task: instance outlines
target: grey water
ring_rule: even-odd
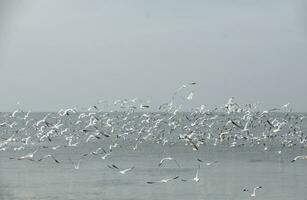
[[[175,145],[169,145],[155,144],[149,141],[140,144],[136,150],[131,149],[134,145],[133,141],[122,143],[120,148],[113,151],[111,157],[104,160],[94,156],[81,160],[79,169],[75,169],[74,165],[83,153],[92,151],[105,144],[94,141],[85,144],[81,144],[74,148],[60,148],[56,152],[57,159],[61,161],[59,164],[47,159],[40,162],[35,162],[28,160],[13,160],[8,158],[18,155],[23,155],[31,149],[19,154],[12,150],[0,151],[0,200],[10,199],[21,200],[27,199],[40,200],[67,199],[71,200],[118,199],[122,200],[155,199],[181,200],[188,199],[236,200],[247,199],[286,200],[298,200],[307,199],[307,160],[298,160],[292,164],[291,161],[295,156],[307,154],[307,148],[303,146],[283,149],[281,154],[277,153],[280,147],[274,145],[265,151],[261,145],[231,148],[226,146],[201,145],[198,151],[194,151],[191,147],[183,142]],[[133,170],[123,175],[106,166],[113,163],[122,168],[136,167]],[[178,161],[180,168],[174,163],[170,162],[160,168],[157,166],[162,157],[172,156]],[[147,184],[147,181],[156,181],[177,176],[180,178],[167,183]],[[180,179],[192,179],[195,175],[199,163],[200,165],[199,174],[200,182],[184,181]],[[262,186],[262,189],[256,190],[256,197],[251,197],[249,192],[243,192],[244,187],[250,190],[257,186]],[[38,158],[54,151],[47,149],[39,152],[34,156]],[[211,165],[206,165],[206,162],[218,161]],[[196,160],[201,159],[205,163],[200,163]],[[38,148],[40,143],[31,150]]]
[[[306,162],[300,161],[293,163],[289,162],[293,156],[302,154],[306,149],[291,150],[280,155],[273,151],[265,152],[260,149],[231,149],[203,147],[196,153],[183,145],[175,148],[166,148],[162,151],[154,146],[149,144],[143,145],[142,150],[134,152],[129,151],[115,153],[110,160],[106,161],[98,158],[81,161],[80,167],[77,171],[69,161],[59,164],[47,160],[41,163],[26,161],[8,160],[9,155],[1,153],[0,168],[0,199],[44,199],[48,200],[57,199],[160,199],[248,199],[250,195],[242,191],[245,188],[251,188],[262,185],[262,190],[257,191],[255,198],[260,199],[298,200],[307,199],[307,178]],[[183,178],[194,178],[197,166],[195,162],[196,157],[208,161],[218,160],[216,164],[208,166],[202,165],[199,174],[200,182],[184,182],[177,180],[164,184],[148,185],[146,181],[160,180],[168,177],[179,176]],[[161,157],[169,155],[175,157],[180,163],[181,169],[172,164],[160,169],[156,167]],[[134,170],[124,175],[115,172],[105,166],[110,163],[115,163],[119,166],[125,167],[135,166]],[[61,155],[60,159],[65,161],[66,155]]]

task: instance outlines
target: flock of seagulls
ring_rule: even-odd
[[[157,109],[151,107],[149,102],[136,98],[131,100],[123,99],[114,101],[113,105],[121,110],[106,111],[108,105],[103,101],[84,109],[74,108],[61,109],[55,113],[32,113],[18,109],[12,113],[1,113],[0,120],[0,151],[10,151],[16,155],[8,158],[20,161],[25,160],[36,162],[51,161],[57,164],[65,162],[57,157],[57,152],[74,149],[84,145],[100,145],[100,147],[90,152],[84,152],[76,159],[69,158],[75,169],[79,169],[87,158],[95,158],[103,160],[109,160],[115,152],[125,149],[136,151],[148,142],[162,147],[169,146],[184,145],[196,152],[205,145],[217,146],[221,145],[231,148],[241,148],[255,146],[261,147],[265,151],[276,151],[279,155],[286,149],[307,147],[307,138],[302,125],[307,118],[304,114],[292,112],[289,103],[269,110],[259,111],[256,104],[239,105],[232,96],[225,105],[211,109],[205,105],[194,108],[189,112],[182,111],[182,105],[175,104],[177,99],[188,101],[193,100],[195,82],[181,85],[173,94],[170,102],[161,104]],[[147,180],[146,184],[168,183],[177,179],[186,182],[200,182],[199,171],[203,162],[208,166],[218,164],[218,160],[208,161],[198,158],[195,178],[183,178],[176,176],[154,181]],[[130,173],[138,167],[134,166],[124,169],[113,163],[105,165],[110,169],[123,175]],[[168,156],[158,161],[158,168],[172,161],[180,169],[179,159]],[[307,160],[307,155],[299,155],[289,162],[294,162],[299,159]],[[255,196],[256,190],[263,187],[259,186],[253,189],[251,196]],[[243,191],[250,192],[246,187]]]

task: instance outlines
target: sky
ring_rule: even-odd
[[[84,106],[93,104],[102,99],[110,101],[126,98],[138,98],[150,101],[153,106],[169,101],[174,91],[183,84],[196,82],[194,99],[187,105],[194,107],[204,104],[210,106],[222,106],[233,96],[239,104],[260,102],[266,109],[290,103],[294,111],[307,111],[307,55],[307,3],[302,0],[196,0],[192,1],[178,0],[90,0],[0,0],[0,111],[11,111],[16,109],[18,101],[22,109],[36,111],[56,111],[63,107]]]

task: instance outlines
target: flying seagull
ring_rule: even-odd
[[[49,154],[50,155],[46,155],[38,160],[39,162],[45,159],[50,157],[51,158],[57,163],[60,163],[54,156]]]
[[[199,182],[199,180],[200,180],[198,176],[200,167],[200,165],[198,165],[198,169],[197,169],[195,177],[191,179],[180,179],[183,181],[192,181]]]
[[[129,168],[121,170],[120,169],[119,167],[114,164],[110,164],[112,165],[107,165],[108,168],[112,169],[119,170],[120,175],[121,174],[125,174],[130,171],[134,169],[136,167],[133,166]]]
[[[178,163],[174,158],[170,157],[166,157],[162,159],[161,159],[158,165],[160,168],[163,163],[164,162],[168,160],[171,161],[169,160],[173,160],[180,169],[180,167]]]
[[[31,161],[35,161],[33,159],[34,155],[38,150],[39,149],[36,150],[33,152],[27,154],[23,156],[12,158],[12,157],[9,159],[14,159],[21,160],[26,159]]]
[[[301,156],[296,156],[291,162],[293,163],[294,162],[298,159],[300,159],[307,160],[307,155],[299,155]]]
[[[162,183],[167,183],[168,182],[179,178],[179,176],[175,176],[177,177],[169,178],[157,181],[150,181],[146,182],[149,184]]]
[[[263,186],[258,186],[254,188],[253,191],[250,196],[253,197],[257,196],[256,195],[256,191],[257,189],[261,189],[262,187]],[[249,189],[245,188],[242,190],[245,192],[249,192]]]

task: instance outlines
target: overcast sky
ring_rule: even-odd
[[[0,111],[8,111],[16,108],[16,103],[20,102],[23,108],[34,111],[49,111],[77,105],[88,105],[103,99],[111,101],[116,99],[137,97],[150,100],[154,106],[168,101],[176,88],[185,83],[198,82],[191,106],[206,105],[223,105],[232,95],[240,103],[249,103],[260,102],[266,107],[279,106],[290,102],[295,111],[307,111],[307,4],[302,0],[195,0],[191,1],[181,0],[124,0],[120,1],[110,0],[0,0]]]

